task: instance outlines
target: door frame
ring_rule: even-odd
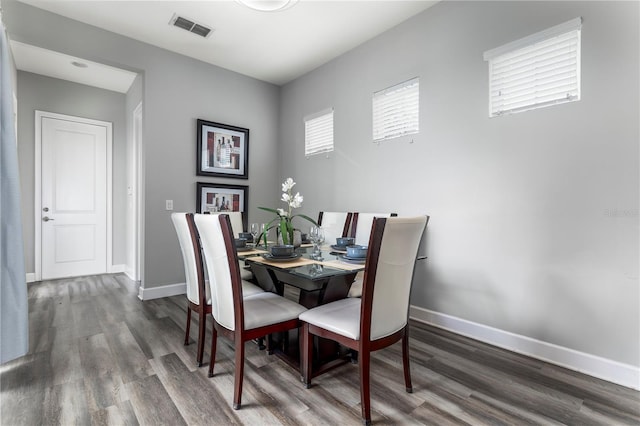
[[[35,113],[35,177],[34,208],[35,234],[34,239],[35,281],[41,281],[42,277],[42,191],[42,126],[41,122],[43,118],[48,118],[75,122],[106,127],[107,133],[107,146],[106,159],[107,163],[106,167],[107,173],[106,182],[107,186],[106,215],[106,270],[107,273],[113,272],[112,257],[113,238],[112,227],[112,175],[113,171],[112,156],[113,135],[112,134],[112,123],[108,122],[62,114],[36,110]]]
[[[134,109],[132,113],[132,129],[131,142],[132,140],[131,156],[128,160],[131,168],[131,177],[132,181],[128,182],[133,192],[133,208],[132,217],[127,217],[127,221],[131,222],[133,233],[133,247],[127,247],[127,252],[132,251],[134,260],[134,265],[129,265],[130,256],[127,256],[127,263],[125,272],[130,279],[137,282],[141,282],[142,221],[141,222],[142,200],[141,194],[142,170],[142,144],[143,104],[141,101]],[[127,245],[130,243],[127,238]]]

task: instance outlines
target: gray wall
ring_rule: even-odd
[[[38,110],[111,122],[113,126],[113,178],[112,182],[113,194],[113,241],[112,252],[114,264],[122,264],[125,260],[125,247],[126,171],[125,167],[126,151],[125,98],[124,94],[21,71],[17,71],[18,93],[18,150],[22,196],[23,228],[26,272],[34,272],[34,219],[34,198],[35,111]]]
[[[639,4],[635,2],[443,2],[354,50],[281,88],[282,175],[298,179],[307,210],[394,211],[402,215],[431,214],[425,247],[428,260],[418,264],[411,303],[424,308],[635,366],[640,365],[639,336],[638,236],[639,152]],[[488,119],[488,67],[482,52],[582,15],[582,101],[496,118]],[[371,93],[415,76],[420,76],[420,133],[412,138],[373,145],[371,134]],[[304,160],[304,116],[328,107],[335,107],[335,153]]]
[[[143,106],[144,128],[144,232],[143,284],[145,288],[184,282],[184,272],[178,244],[165,204],[165,199],[173,199],[175,211],[195,211],[196,181],[249,185],[249,208],[251,221],[261,221],[269,217],[254,209],[260,205],[268,205],[280,197],[277,170],[279,88],[275,86],[84,24],[11,0],[2,0],[4,21],[11,39],[144,74]],[[195,177],[196,122],[198,118],[250,128],[249,180]],[[32,138],[27,134],[20,134],[19,144],[32,144]],[[22,196],[28,200],[33,195],[27,193]]]

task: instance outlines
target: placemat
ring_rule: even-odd
[[[244,258],[253,256],[265,253],[267,253],[268,252],[262,249],[254,249],[252,250],[245,251],[239,252],[237,253],[239,258]]]
[[[265,259],[261,256],[255,256],[250,259],[250,261],[264,264],[269,265],[280,268],[284,268],[284,269],[296,267],[318,263],[316,261],[302,257],[296,260],[289,261],[285,262],[271,261]]]
[[[329,261],[325,261],[321,262],[321,265],[326,266],[347,270],[354,271],[364,270],[365,264],[357,264],[349,263],[339,260],[331,260]]]

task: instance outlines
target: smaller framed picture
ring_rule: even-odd
[[[248,159],[249,129],[197,119],[197,164],[196,175],[234,178],[248,179]]]
[[[197,200],[196,213],[203,213],[247,212],[248,186],[197,182]],[[243,222],[244,229],[247,229],[247,214],[243,214]]]

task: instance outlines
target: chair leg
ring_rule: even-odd
[[[236,342],[235,353],[235,364],[234,395],[234,399],[233,408],[236,410],[240,409],[241,405],[241,399],[243,383],[244,355],[245,343],[239,335],[235,337]]]
[[[200,367],[202,366],[203,357],[205,341],[206,323],[206,317],[207,315],[202,308],[199,314],[199,331],[198,338],[197,361],[197,366]]]
[[[210,359],[210,364],[209,368],[208,377],[213,377],[213,373],[215,364],[216,353],[217,339],[217,331],[215,325],[215,320],[212,329],[212,337]]]
[[[409,340],[408,325],[405,329],[404,335],[402,341],[402,349],[404,376],[405,382],[406,392],[413,393],[412,386],[410,369],[409,350]]]
[[[308,323],[304,323],[300,329],[301,349],[302,356],[301,375],[302,381],[307,389],[311,387],[313,344],[313,337],[310,335]]]
[[[191,317],[191,313],[192,311],[190,306],[187,306],[187,319],[186,328],[185,339],[184,344],[185,346],[189,344]]]
[[[370,351],[366,350],[359,352],[359,364],[360,382],[361,404],[362,420],[364,425],[371,425],[370,400]]]

